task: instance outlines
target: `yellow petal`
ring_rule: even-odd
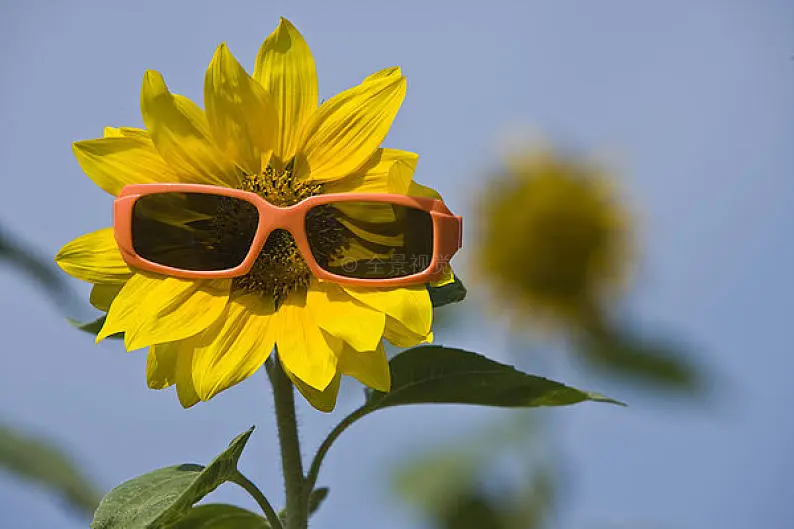
[[[193,340],[189,339],[181,341],[152,345],[149,349],[146,368],[147,384],[151,389],[163,389],[176,384],[179,401],[184,408],[188,408],[196,404],[200,400],[193,385],[192,374]]]
[[[333,97],[321,106],[303,131],[296,156],[295,174],[297,178],[320,182],[335,180],[346,176],[361,168],[372,156],[385,138],[405,96],[406,82],[403,76],[387,76],[374,81],[366,81]]]
[[[281,18],[279,26],[263,43],[258,53],[253,76],[267,91],[278,115],[278,130],[273,152],[285,163],[295,154],[298,139],[304,125],[317,108],[318,102],[318,86],[315,62],[308,46],[300,33],[288,20]]]
[[[390,388],[390,370],[387,358],[383,344],[379,343],[375,351],[360,352],[348,347],[343,348],[339,357],[338,369],[342,374],[354,377],[364,384],[379,391],[387,392]]]
[[[147,358],[146,374],[148,387],[152,389],[163,389],[176,383],[176,374],[179,349],[181,342],[172,342],[174,343],[159,344],[150,346],[148,351]]]
[[[193,383],[192,370],[193,348],[192,339],[171,344],[166,344],[177,348],[178,352],[176,367],[176,379],[177,393],[180,403],[184,408],[188,408],[196,404],[200,399]]]
[[[230,158],[251,173],[258,173],[261,168],[261,154],[272,149],[277,125],[277,116],[264,88],[252,79],[232,55],[225,43],[218,47],[205,76],[204,95],[206,114],[213,136],[220,149]]]
[[[113,234],[112,228],[104,228],[79,237],[64,246],[55,257],[55,261],[66,273],[84,281],[96,283],[124,283],[133,273],[122,258]]]
[[[322,331],[318,324],[306,306],[305,294],[297,293],[290,296],[278,309],[278,317],[279,321],[277,343],[279,357],[285,369],[310,386],[320,391],[324,390],[335,376],[337,359],[336,354],[342,347],[342,341]]]
[[[80,141],[73,143],[73,151],[78,162],[83,170],[95,184],[112,195],[117,195],[125,185],[132,184],[168,182],[177,182],[181,180],[157,151],[149,138],[141,135],[120,135],[98,139]]]
[[[384,313],[401,324],[411,332],[420,336],[427,336],[430,332],[432,320],[432,305],[427,288],[423,285],[398,288],[374,288],[344,287],[345,291],[356,299],[367,305]]]
[[[418,159],[418,154],[406,151],[380,148],[361,169],[341,179],[329,182],[325,186],[325,193],[381,193],[408,194]]]
[[[141,94],[141,108],[144,122],[158,151],[178,175],[190,177],[191,182],[235,187],[238,182],[237,171],[234,165],[213,142],[212,135],[204,112],[188,98],[170,93],[160,73],[149,70],[144,77]]]
[[[382,338],[385,322],[385,316],[382,312],[375,310],[351,297],[338,285],[327,282],[313,282],[307,294],[306,303],[308,309],[320,328],[332,335],[343,340],[355,349],[362,351],[371,351],[375,349]]]
[[[395,346],[402,348],[414,347],[423,343],[433,343],[433,333],[429,332],[424,335],[418,334],[413,332],[397,320],[387,316],[384,334],[384,338]]]
[[[431,188],[420,184],[416,182],[411,182],[406,194],[410,196],[430,198],[440,200],[442,199],[441,195],[438,192]]]
[[[91,290],[89,300],[92,306],[93,306],[99,310],[106,312],[108,311],[112,302],[122,289],[123,285],[122,283],[100,283],[93,285]]]
[[[375,81],[394,76],[402,76],[401,70],[399,66],[392,66],[394,67],[389,67],[374,73],[366,77],[363,82]]]
[[[338,373],[323,391],[319,391],[304,383],[287,370],[285,372],[295,386],[308,402],[316,409],[323,412],[332,412],[335,406],[340,386],[341,377]]]
[[[228,299],[231,280],[211,280],[197,281],[177,279],[173,277],[153,276],[136,273],[127,282],[110,307],[104,326],[97,337],[97,342],[115,333],[124,332],[127,351],[155,344],[183,340],[207,329],[222,314]]]
[[[129,127],[105,127],[103,135],[105,138],[112,137],[138,137],[147,139],[151,139],[149,133],[144,129]]]
[[[246,295],[229,302],[223,315],[208,329],[197,338],[197,345],[193,355],[192,373],[194,386],[200,398],[206,401],[218,393],[242,381],[250,376],[262,366],[272,351],[277,334],[277,330],[274,306],[272,300],[267,300],[257,293]]]

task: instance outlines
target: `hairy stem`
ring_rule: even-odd
[[[304,491],[305,484],[295,412],[293,385],[281,366],[280,360],[276,356],[268,364],[268,371],[273,389],[277,425],[280,445],[286,496],[286,524],[285,529],[306,529],[308,521],[307,502],[308,493]]]
[[[283,529],[281,522],[272,506],[264,495],[256,486],[256,485],[239,472],[231,480],[249,493],[259,505],[263,511],[272,529]]]

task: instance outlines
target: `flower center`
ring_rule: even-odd
[[[309,197],[322,193],[322,184],[295,181],[293,177],[293,162],[289,162],[283,170],[276,170],[269,164],[262,173],[244,175],[240,188],[246,191],[256,193],[272,204],[281,207],[291,206]]]
[[[272,232],[249,273],[234,280],[233,289],[241,293],[259,293],[273,298],[277,307],[293,293],[308,288],[312,275],[291,234],[284,230],[279,229]],[[272,204],[281,207],[291,206],[309,197],[322,193],[322,184],[297,181],[293,178],[292,162],[282,170],[277,170],[269,165],[262,173],[245,175],[240,186],[243,190],[256,193]],[[341,226],[335,219],[331,209],[320,206],[311,210],[307,216],[306,228],[312,239],[318,242],[312,245],[313,255],[321,265],[331,256],[343,241]]]

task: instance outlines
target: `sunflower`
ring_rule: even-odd
[[[489,281],[501,304],[510,305],[519,316],[528,316],[541,325],[587,327],[603,314],[607,304],[621,291],[627,280],[632,251],[632,232],[629,216],[604,171],[590,162],[573,156],[563,156],[547,148],[537,148],[511,158],[503,171],[480,197],[479,213],[482,224],[476,265],[481,276]]]
[[[284,371],[314,407],[327,412],[334,408],[341,375],[348,375],[377,390],[389,391],[390,377],[383,339],[403,348],[431,341],[432,303],[425,285],[396,288],[369,288],[342,286],[313,277],[289,234],[274,232],[249,274],[235,279],[189,280],[151,274],[130,268],[123,260],[110,227],[82,236],[64,246],[55,259],[68,274],[93,284],[89,301],[108,315],[96,341],[122,332],[127,351],[148,347],[146,375],[149,388],[161,389],[174,385],[184,408],[209,399],[250,376],[262,366],[275,348]],[[411,181],[418,157],[414,153],[380,147],[404,98],[407,83],[398,67],[384,69],[319,105],[316,67],[305,39],[289,21],[284,19],[262,45],[251,77],[221,43],[206,72],[204,91],[205,111],[185,97],[171,93],[159,72],[145,72],[140,105],[145,129],[107,127],[103,138],[76,142],[73,150],[84,172],[102,189],[115,196],[127,184],[171,182],[210,184],[255,192],[277,206],[287,206],[321,193],[370,192],[439,197],[434,191]]]

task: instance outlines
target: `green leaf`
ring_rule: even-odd
[[[193,505],[225,482],[234,480],[238,473],[237,462],[254,428],[252,428],[233,439],[227,449],[216,457],[207,467],[191,464],[162,468],[137,477],[118,486],[112,490],[102,499],[91,525],[92,529],[129,529],[160,528],[176,522],[188,512]]]
[[[107,316],[101,316],[95,320],[87,322],[82,322],[69,318],[67,318],[68,323],[74,327],[85,332],[95,335],[99,333],[105,322]]]
[[[64,498],[70,506],[88,515],[92,513],[99,502],[100,495],[97,489],[84,475],[68,456],[48,441],[22,434],[7,427],[0,427],[0,468],[41,485],[54,491]]]
[[[510,366],[491,360],[479,354],[459,349],[439,346],[421,346],[407,350],[390,360],[392,383],[391,391],[387,393],[374,391],[369,393],[365,408],[378,409],[399,405],[429,403],[449,403],[504,407],[527,407],[568,405],[588,400],[624,405],[619,402],[599,394],[582,391],[548,379],[523,373]]]
[[[510,525],[514,527],[518,526],[528,529],[542,528],[548,526],[548,521],[556,507],[557,483],[550,469],[546,468],[541,468],[534,471],[531,480],[524,489],[518,492],[517,499],[515,503],[515,512],[511,513],[516,522]]]
[[[106,320],[106,316],[101,316],[95,320],[87,322],[81,322],[67,317],[69,324],[78,329],[96,336],[102,328]],[[108,337],[112,339],[123,339],[123,333],[116,333]]]
[[[27,276],[41,287],[44,292],[61,308],[65,309],[76,306],[76,300],[73,292],[65,280],[65,275],[60,273],[53,263],[43,258],[25,244],[19,241],[0,225],[0,262],[6,261],[19,272]]]
[[[254,513],[232,505],[220,504],[199,505],[189,510],[187,514],[176,523],[170,526],[169,529],[270,529],[271,527],[266,519]]]
[[[63,278],[50,263],[40,257],[20,243],[8,236],[0,225],[0,260],[6,260],[20,272],[27,275],[47,289],[61,289],[63,286]]]
[[[325,500],[329,493],[329,488],[325,487],[319,487],[312,491],[309,497],[308,505],[309,511],[309,515],[311,515],[318,510],[324,500]]]
[[[439,287],[428,285],[428,289],[433,307],[436,308],[453,303],[456,303],[464,300],[467,294],[467,290],[462,282],[456,274],[453,282]]]
[[[441,529],[479,529],[483,528],[494,529],[509,529],[509,525],[506,519],[503,506],[492,499],[476,491],[472,491],[452,498],[450,508],[441,515],[437,521],[437,526]]]
[[[433,451],[415,455],[408,460],[399,461],[395,478],[395,491],[414,506],[427,513],[438,514],[448,509],[450,502],[474,483],[479,484],[482,467],[493,461],[489,456],[494,455],[493,449],[487,454],[480,454],[466,446],[454,446],[451,440],[446,444]],[[468,442],[468,436],[463,438]]]
[[[703,385],[703,375],[691,359],[677,348],[661,342],[655,342],[629,334],[623,331],[611,331],[589,336],[581,349],[581,353],[586,361],[606,374],[642,383],[644,387],[651,383],[658,388],[688,392],[697,392]]]

